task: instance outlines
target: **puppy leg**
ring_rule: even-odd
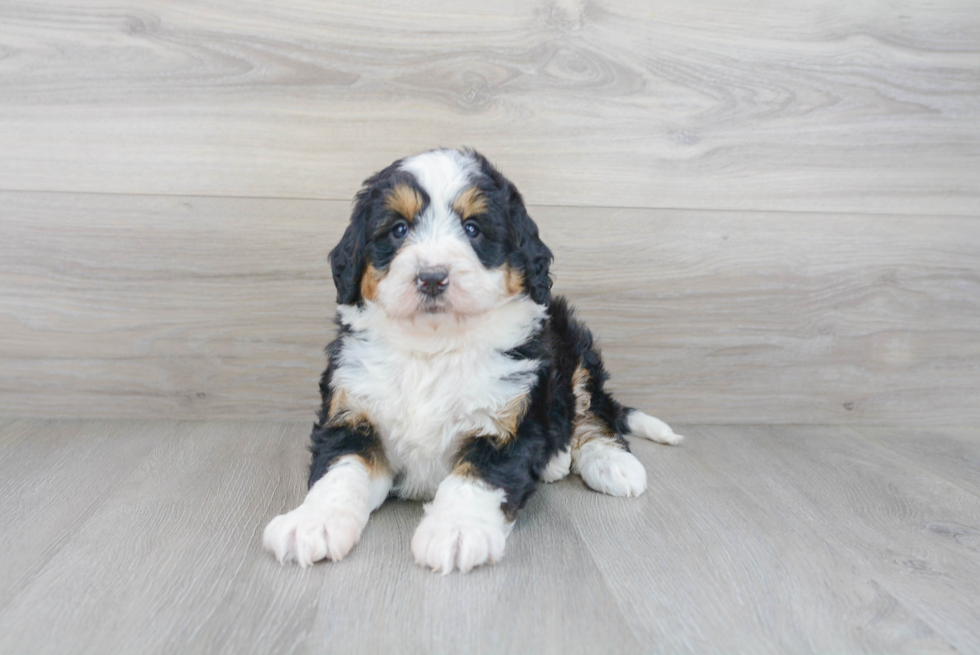
[[[636,409],[624,408],[629,435],[645,438],[663,444],[675,445],[681,442],[684,437],[675,433],[669,425],[657,418],[648,415]]]
[[[294,561],[304,568],[321,559],[341,560],[356,544],[371,512],[382,504],[390,491],[392,480],[378,443],[370,426],[360,425],[353,428],[344,426],[314,429],[313,442],[314,457],[311,469],[311,487],[303,503],[292,511],[274,518],[264,530],[263,547],[275,554],[280,563]]]
[[[580,475],[585,483],[594,490],[614,496],[628,497],[641,495],[647,489],[647,475],[642,463],[621,443],[614,439],[592,439],[572,449],[573,470]]]
[[[573,392],[576,401],[571,450],[572,468],[591,489],[615,496],[638,496],[647,489],[647,474],[642,464],[629,450],[629,446],[622,434],[626,425],[627,411],[604,390],[603,383],[606,376],[597,351],[591,353],[591,366],[581,365],[577,368],[573,377]]]
[[[506,539],[512,529],[513,521],[507,518],[501,507],[505,500],[505,492],[475,478],[454,473],[447,477],[439,486],[434,500],[424,506],[424,517],[413,537],[411,547],[417,563],[447,575],[455,569],[466,572],[480,565],[499,561],[504,553]]]
[[[497,562],[503,557],[506,540],[514,524],[517,512],[534,489],[535,483],[526,454],[515,447],[494,445],[491,438],[475,438],[464,446],[459,462],[449,476],[439,485],[434,500],[424,507],[424,517],[413,537],[411,547],[417,563],[446,575],[456,569],[466,572],[480,565]]]
[[[626,419],[614,423],[596,415],[586,408],[576,418],[572,441],[571,457],[573,470],[580,475],[589,487],[600,492],[616,496],[638,496],[647,489],[647,475],[642,463],[630,452],[627,441],[617,430],[625,422],[629,430],[628,434],[667,444],[676,444],[683,440],[682,436],[674,433],[666,423],[636,410],[624,408],[622,414]]]

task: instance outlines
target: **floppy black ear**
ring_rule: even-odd
[[[368,225],[372,204],[377,199],[379,185],[398,171],[403,160],[398,160],[364,180],[360,191],[356,194],[354,206],[350,222],[341,240],[329,255],[334,281],[337,291],[337,303],[344,305],[358,303],[362,300],[360,286],[366,264],[368,236]]]
[[[520,193],[510,185],[510,197],[509,208],[511,225],[514,227],[515,247],[511,265],[523,271],[525,288],[533,301],[539,304],[550,305],[552,281],[550,275],[550,265],[553,259],[551,251],[540,239],[537,226],[527,213]]]
[[[369,204],[369,193],[363,189],[357,196],[351,220],[341,240],[328,256],[332,267],[332,273],[337,293],[337,305],[355,304],[361,300],[360,285],[365,266],[366,233]]]
[[[540,239],[537,226],[527,213],[521,194],[483,155],[470,148],[468,151],[479,163],[483,171],[491,180],[499,193],[511,229],[512,251],[508,259],[508,265],[523,272],[524,286],[531,299],[538,304],[549,305],[551,300],[551,291],[550,265],[553,259],[551,251]]]

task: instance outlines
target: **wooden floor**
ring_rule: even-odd
[[[392,652],[409,653],[869,652],[980,652],[980,428],[913,429],[820,427],[684,426],[688,439],[680,448],[634,443],[650,474],[650,491],[639,499],[617,499],[593,493],[575,477],[541,489],[520,517],[502,564],[465,575],[438,576],[413,565],[408,543],[422,510],[417,503],[390,501],[373,517],[355,551],[345,561],[304,570],[277,564],[258,544],[265,521],[302,498],[308,424],[276,422],[105,421],[10,419],[0,422],[0,653]]]

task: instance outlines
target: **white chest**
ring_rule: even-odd
[[[361,334],[346,336],[341,366],[334,372],[334,388],[343,388],[351,408],[370,417],[381,437],[396,480],[396,492],[405,497],[429,498],[452,467],[452,458],[462,438],[472,435],[496,434],[499,426],[492,419],[533,385],[539,363],[534,360],[516,360],[490,348],[474,348],[432,355],[402,352],[386,348],[380,340]]]
[[[363,307],[343,306],[338,308],[342,322],[353,330],[344,336],[341,357],[331,382],[335,391],[342,388],[350,408],[369,417],[379,434],[395,479],[394,492],[404,497],[424,499],[432,496],[453,465],[453,458],[462,440],[472,435],[498,435],[500,413],[532,388],[541,362],[511,358],[503,353],[525,342],[539,327],[547,309],[525,299],[511,302],[473,320],[431,324],[431,331],[393,322],[372,302]]]

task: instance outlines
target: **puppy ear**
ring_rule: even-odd
[[[355,304],[361,300],[360,285],[365,266],[366,234],[369,204],[369,192],[365,189],[357,194],[350,222],[341,240],[329,255],[333,278],[337,292],[337,305]]]
[[[481,154],[471,149],[464,150],[477,161],[483,171],[491,180],[500,198],[509,222],[512,251],[507,261],[510,268],[523,272],[523,286],[531,299],[538,304],[550,305],[552,281],[550,277],[550,265],[553,259],[551,251],[540,239],[537,226],[527,213],[521,194],[507,178],[501,173]]]
[[[523,271],[524,277],[524,285],[531,299],[537,304],[550,305],[552,281],[550,275],[550,265],[553,259],[551,251],[540,239],[537,226],[528,214],[520,194],[514,187],[510,186],[510,200],[509,204],[510,222],[514,229],[515,249],[512,258],[511,265]]]

